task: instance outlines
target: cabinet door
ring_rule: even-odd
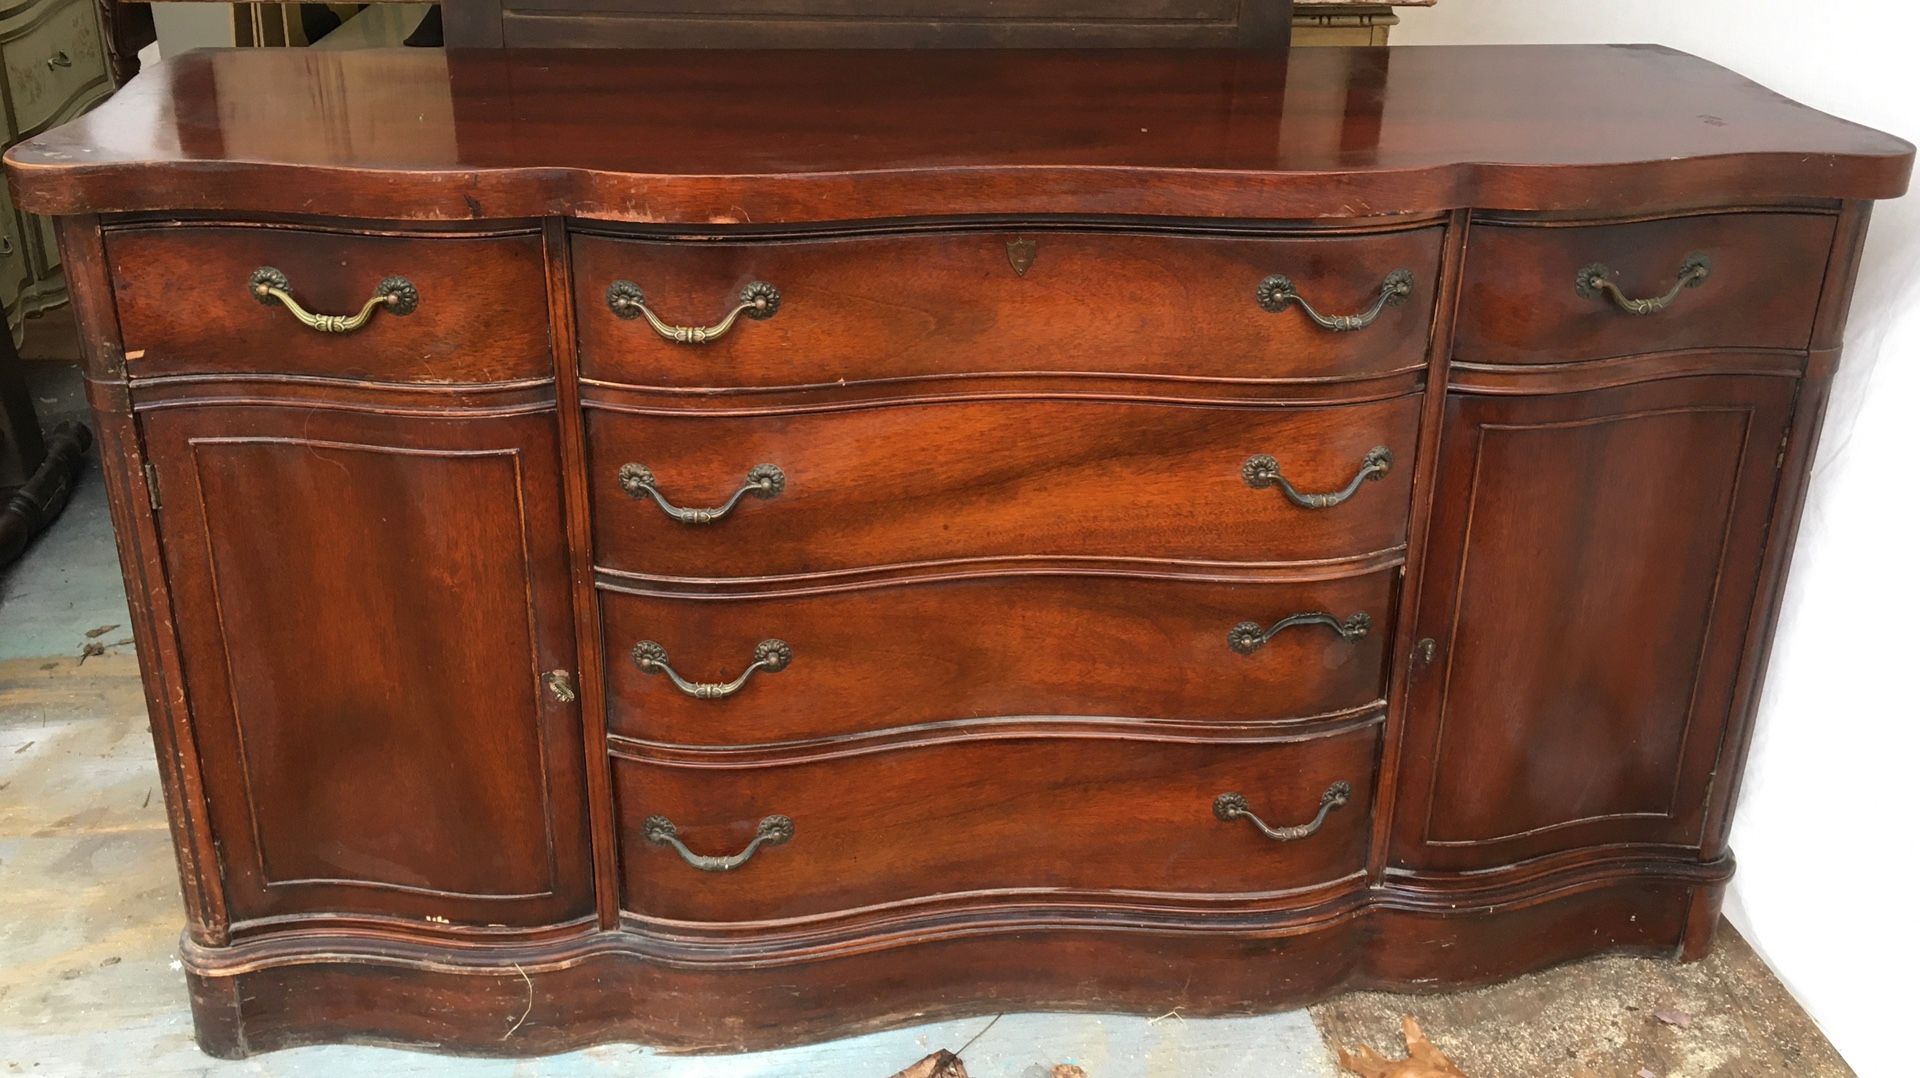
[[[582,917],[591,907],[583,754],[577,706],[542,687],[544,672],[574,669],[574,642],[555,421],[551,413],[485,418],[403,418],[321,407],[180,404],[146,411],[142,425],[162,503],[158,515],[195,730],[231,916],[236,922],[316,914],[474,926],[528,927]]]
[[[1561,396],[1454,396],[1448,401],[1418,628],[1437,644],[1432,661],[1414,668],[1396,827],[1396,862],[1404,867],[1453,871],[1490,867],[1575,848],[1619,844],[1696,849],[1746,638],[1795,383],[1787,378],[1721,376],[1669,380]]]

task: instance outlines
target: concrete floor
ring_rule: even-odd
[[[372,1048],[309,1047],[232,1063],[208,1059],[195,1048],[173,946],[183,918],[98,468],[91,468],[65,514],[11,571],[0,571],[0,992],[0,1075],[362,1075],[511,1076],[617,1074],[669,1078],[751,1078],[798,1075],[885,1078],[939,1048],[958,1049],[988,1026],[988,1018],[936,1024],[787,1050],[725,1057],[675,1058],[632,1046],[610,1046],[523,1062],[463,1060]],[[1602,958],[1473,993],[1433,997],[1356,994],[1307,1010],[1241,1020],[1045,1015],[1005,1015],[964,1053],[972,1078],[1045,1078],[1056,1063],[1078,1064],[1093,1078],[1335,1078],[1332,1044],[1367,1044],[1399,1057],[1399,1014],[1419,1015],[1428,1035],[1478,1078],[1596,1078],[1645,1074],[1657,1078],[1823,1078],[1851,1073],[1757,957],[1725,926],[1714,958],[1689,967],[1642,959]],[[28,371],[43,418],[48,422],[83,411],[76,374],[61,364],[32,363]],[[60,323],[49,320],[30,329],[28,348],[62,347]],[[105,654],[80,659],[89,641],[105,645]],[[1685,1028],[1656,1015],[1686,1015]]]

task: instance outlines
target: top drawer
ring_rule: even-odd
[[[1822,215],[1756,212],[1688,217],[1610,225],[1476,224],[1470,237],[1454,358],[1464,362],[1518,364],[1552,363],[1691,349],[1804,349],[1808,346],[1834,228],[1834,218]]]
[[[797,240],[702,242],[577,235],[573,244],[582,373],[593,380],[666,388],[798,387],[969,374],[1101,374],[1258,380],[1358,378],[1420,367],[1425,361],[1443,228],[1434,226],[1368,234],[1248,236],[1072,231],[954,231]],[[1327,316],[1372,315],[1346,329],[1323,328],[1276,283],[1262,291],[1262,282],[1284,276],[1299,299]]]
[[[131,377],[184,373],[318,376],[379,382],[476,383],[552,376],[541,238],[537,233],[415,236],[368,235],[262,226],[163,226],[109,231],[106,249]],[[373,303],[364,325],[342,332],[308,327],[278,298],[256,292],[257,272],[274,269],[286,295],[312,315],[355,316],[384,293],[401,297],[392,303]]]

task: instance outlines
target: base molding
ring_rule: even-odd
[[[224,1059],[317,1043],[359,1043],[482,1056],[531,1056],[624,1040],[688,1052],[722,1053],[780,1047],[935,1020],[1011,1010],[1162,1014],[1177,1006],[1186,1016],[1243,1015],[1296,1007],[1347,989],[1442,990],[1481,985],[1591,954],[1618,951],[1692,957],[1705,952],[1725,882],[1666,878],[1616,879],[1566,883],[1536,896],[1495,906],[1411,909],[1383,893],[1312,919],[1261,927],[1241,921],[1215,929],[1090,925],[1011,928],[811,961],[711,969],[670,964],[648,954],[642,933],[600,930],[568,940],[468,952],[453,962],[431,945],[390,941],[350,950],[340,938],[259,940],[234,948],[182,943],[197,1033],[202,1049]]]

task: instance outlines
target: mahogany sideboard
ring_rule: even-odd
[[[202,1046],[221,1056],[344,1039],[514,1055],[622,1038],[708,1051],[778,1044],[943,1015],[1034,1008],[1233,1014],[1292,1005],[1351,986],[1467,986],[1602,950],[1701,955],[1733,867],[1728,826],[1871,203],[1904,192],[1911,146],[1796,105],[1709,63],[1652,46],[1133,52],[202,51],[145,72],[103,108],[6,155],[21,205],[59,218],[188,913],[181,953]]]

